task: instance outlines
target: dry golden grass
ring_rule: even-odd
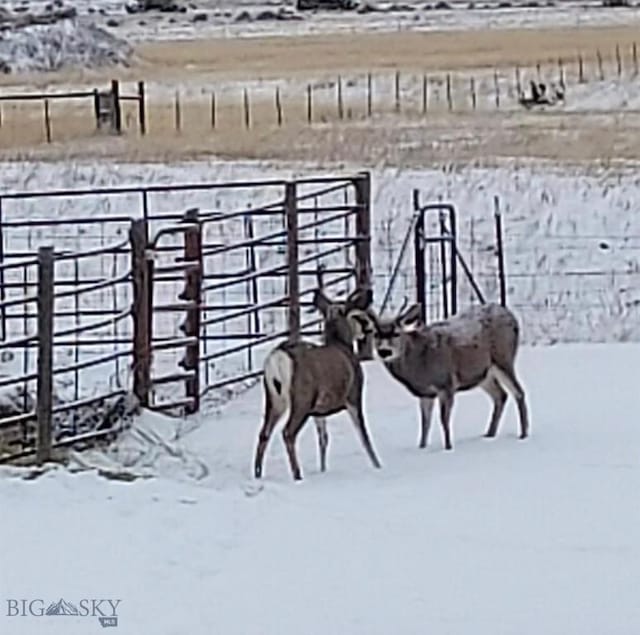
[[[113,76],[130,81],[142,79],[184,82],[189,79],[208,79],[278,78],[334,75],[339,71],[377,71],[397,68],[420,71],[476,69],[486,67],[506,68],[516,65],[533,66],[538,62],[556,61],[560,57],[573,60],[580,50],[592,65],[599,50],[606,61],[613,58],[618,43],[627,59],[632,43],[640,39],[636,27],[576,27],[552,29],[503,29],[478,31],[384,32],[243,38],[230,38],[149,42],[138,45],[134,62],[129,69],[109,69],[9,76],[0,76],[0,86],[27,85],[37,88],[64,83],[89,84],[104,83]]]
[[[137,48],[141,62],[140,69],[150,73],[159,72],[162,77],[182,77],[186,68],[190,74],[203,73],[235,78],[252,77],[278,77],[309,74],[316,76],[343,71],[375,71],[394,68],[414,70],[472,69],[486,67],[532,66],[539,62],[575,57],[579,50],[587,57],[594,59],[598,50],[606,59],[614,56],[616,43],[629,51],[633,41],[639,39],[637,29],[629,27],[588,28],[544,30],[531,29],[434,32],[403,32],[312,35],[301,37],[279,37],[145,43]]]
[[[319,124],[310,127],[299,123],[280,128],[272,126],[256,130],[224,127],[206,131],[187,127],[178,133],[140,138],[133,134],[120,138],[104,137],[81,140],[66,144],[40,145],[4,151],[4,158],[33,158],[56,160],[62,158],[105,158],[122,161],[167,162],[198,159],[213,155],[225,158],[320,162],[350,162],[361,166],[386,164],[402,166],[423,166],[447,163],[491,162],[496,159],[517,157],[547,159],[559,163],[598,163],[616,160],[640,160],[640,114],[631,114],[618,121],[602,115],[530,114],[451,114],[439,113],[427,117],[386,115],[381,120]]]
[[[313,102],[313,127],[308,127],[305,88],[283,88],[282,98],[284,125],[278,128],[273,97],[251,95],[250,129],[246,131],[241,94],[217,96],[214,128],[209,97],[181,103],[179,116],[170,98],[148,100],[148,137],[138,137],[136,104],[127,102],[123,112],[125,136],[118,140],[94,131],[91,99],[80,105],[56,102],[51,103],[51,132],[55,144],[46,145],[42,104],[2,104],[0,150],[6,158],[34,154],[48,159],[63,156],[112,156],[120,160],[180,160],[215,154],[228,157],[304,160],[338,160],[372,163],[383,161],[439,162],[456,153],[461,160],[507,156],[536,156],[568,161],[593,160],[605,157],[639,158],[640,150],[637,115],[629,115],[612,127],[609,119],[591,115],[551,115],[493,112],[470,113],[468,78],[455,77],[453,89],[456,113],[447,113],[441,89],[438,103],[432,94],[428,119],[422,119],[419,97],[403,107],[402,117],[390,116],[395,106],[390,90],[384,99],[374,96],[374,113],[385,118],[385,126],[364,119],[367,104],[362,92],[345,90],[344,121],[339,121],[333,88]],[[118,74],[124,79],[139,78],[185,82],[235,78],[319,79],[340,71],[388,73],[393,68],[434,75],[444,69],[469,73],[481,67],[500,67],[511,76],[514,66],[524,67],[547,61],[556,68],[557,58],[574,59],[579,50],[585,55],[588,76],[597,75],[596,52],[602,51],[607,76],[613,75],[615,46],[620,43],[624,68],[629,72],[631,43],[636,35],[635,29],[620,27],[509,31],[372,33],[148,43],[138,47],[139,64]],[[108,79],[96,72],[47,76],[47,84],[72,81],[93,82]],[[576,66],[568,64],[566,68],[575,81]],[[44,78],[33,77],[34,86]]]
[[[177,136],[195,137],[215,134],[216,138],[233,138],[240,134],[247,143],[254,139],[258,140],[278,126],[278,116],[274,97],[250,97],[248,131],[242,91],[217,96],[214,108],[210,96],[188,101],[156,100],[147,102],[147,135],[158,144],[173,145]],[[2,124],[0,128],[0,150],[16,149],[46,142],[46,130],[43,104],[38,102],[14,103],[2,104]],[[50,105],[51,139],[57,143],[71,142],[79,139],[96,136],[92,100],[79,103],[54,101]],[[308,124],[307,96],[304,87],[290,88],[281,91],[281,124],[283,128],[297,129]],[[312,123],[325,123],[340,120],[334,88],[313,92]],[[358,121],[364,119],[367,112],[366,98],[360,93],[345,89],[342,116],[346,121]],[[125,132],[132,141],[139,132],[137,103],[123,102],[122,119]],[[394,109],[393,96],[388,93],[382,96],[376,95],[372,103],[375,114],[391,113]],[[463,96],[466,101],[464,108],[469,107],[467,84],[458,83],[454,92],[461,108]],[[435,112],[446,109],[445,101],[432,95],[430,111]],[[419,112],[419,104],[414,100],[410,105],[406,100],[402,106],[405,113]],[[392,84],[392,78],[386,78],[388,85]]]

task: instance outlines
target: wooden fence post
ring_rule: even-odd
[[[138,81],[138,117],[140,134],[143,136],[146,135],[147,130],[146,117],[146,106],[145,85],[143,81]]]
[[[498,74],[497,70],[494,70],[494,77],[495,99],[495,103],[496,109],[500,109],[500,90]]]
[[[638,57],[637,46],[636,42],[633,42],[632,47],[632,56],[634,72],[634,76],[637,76],[639,72],[638,61]]]
[[[339,74],[337,82],[337,110],[339,119],[342,120],[344,119],[343,92],[342,91],[342,80]]]
[[[280,89],[277,85],[275,93],[275,103],[278,127],[281,127],[283,123],[283,118]]]
[[[427,115],[428,105],[428,78],[426,74],[423,74],[422,83],[422,111],[423,115]]]
[[[38,295],[37,306],[38,314],[37,318],[38,328],[38,356],[37,403],[36,407],[37,425],[36,458],[39,465],[51,459],[52,443],[53,374],[54,287],[54,254],[53,247],[41,247],[38,251]]]
[[[615,51],[618,78],[622,75],[622,61],[619,44],[616,44]]]
[[[186,345],[184,358],[181,365],[185,370],[194,373],[185,380],[185,392],[191,403],[185,408],[188,415],[199,411],[200,401],[200,340],[201,306],[203,269],[202,246],[202,229],[198,216],[198,209],[190,209],[185,213],[184,222],[190,225],[184,235],[184,261],[191,264],[185,272],[185,290],[180,296],[181,300],[189,302],[190,306],[187,310],[184,332],[187,337],[194,338],[193,342]]]
[[[244,113],[244,121],[246,130],[251,128],[251,118],[250,103],[248,90],[245,86],[243,95]]]
[[[174,114],[175,118],[175,130],[180,133],[182,126],[182,119],[181,110],[180,95],[178,90],[176,90],[175,95],[175,110]]]
[[[395,78],[395,109],[396,113],[400,113],[401,109],[400,81],[400,71],[396,69]]]
[[[301,323],[300,316],[299,258],[298,253],[298,228],[297,205],[297,187],[295,182],[286,182],[285,187],[284,209],[287,233],[287,241],[288,319],[289,341],[293,343],[299,340]]]
[[[216,96],[215,91],[211,91],[211,106],[210,110],[211,124],[211,128],[214,129],[216,128]]]
[[[99,130],[100,126],[100,101],[99,90],[96,88],[94,88],[93,93],[94,110],[94,114],[96,122],[96,126]]]
[[[133,328],[133,392],[142,407],[148,407],[150,403],[151,381],[152,301],[152,260],[149,253],[147,222],[143,219],[131,221],[130,236],[132,258],[133,304],[132,308]]]
[[[312,95],[313,95],[312,89],[312,85],[308,83],[307,88],[307,120],[308,124],[312,124],[313,116]]]
[[[367,76],[367,116],[370,118],[372,115],[372,100],[373,84],[372,75],[370,71]]]
[[[44,114],[45,134],[47,143],[51,143],[52,139],[51,128],[50,111],[49,104],[49,100],[45,98],[44,103]]]
[[[476,110],[476,103],[477,99],[476,95],[475,80],[473,76],[470,79],[470,92],[471,96],[472,108],[474,110]]]
[[[578,58],[578,79],[579,83],[585,83],[584,68],[583,58],[581,53],[579,53]]]
[[[522,97],[522,90],[521,77],[520,70],[518,66],[516,66],[515,71],[516,89],[517,93],[517,97],[520,98]]]
[[[111,92],[113,112],[112,121],[112,131],[117,134],[120,134],[122,130],[122,118],[120,98],[120,86],[118,80],[112,80],[111,85]]]
[[[451,81],[451,75],[447,73],[446,78],[446,94],[449,112],[453,110],[452,94]]]
[[[364,291],[373,289],[373,282],[371,248],[371,177],[369,172],[362,172],[354,179],[356,210],[356,231],[357,241],[355,246],[356,260],[356,284],[358,289]],[[360,360],[368,360],[373,359],[373,337],[369,336],[358,343],[358,352]]]
[[[604,73],[602,56],[600,51],[598,49],[597,52],[597,61],[599,72],[599,76],[601,81],[604,81],[605,77]]]

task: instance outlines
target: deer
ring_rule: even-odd
[[[495,303],[473,307],[447,320],[426,325],[421,322],[421,304],[414,304],[405,311],[406,302],[394,318],[383,320],[370,308],[351,317],[359,322],[362,333],[373,335],[376,354],[393,377],[407,388],[410,393],[419,399],[421,420],[419,448],[427,447],[434,402],[439,401],[441,422],[446,450],[453,450],[450,423],[455,394],[478,387],[484,390],[493,401],[493,409],[485,437],[492,438],[497,435],[500,421],[509,393],[515,398],[518,407],[520,431],[519,438],[524,439],[529,435],[529,418],[525,392],[515,373],[515,360],[518,348],[520,327],[514,314],[507,308]]]
[[[354,312],[365,313],[372,301],[372,290],[356,290],[343,301],[331,302],[322,289],[314,290],[313,305],[323,316],[324,342],[319,345],[307,341],[283,342],[269,353],[264,363],[263,390],[265,401],[264,419],[260,432],[255,456],[254,473],[256,478],[262,478],[264,454],[274,429],[288,409],[289,413],[283,432],[283,438],[294,480],[301,480],[302,476],[296,453],[296,439],[309,417],[313,417],[317,432],[321,472],[326,472],[326,457],[329,439],[326,422],[326,417],[346,410],[355,427],[365,451],[374,467],[379,469],[381,465],[370,439],[363,412],[363,396],[364,376],[360,361],[354,351],[354,342],[362,337],[360,322],[351,319]]]

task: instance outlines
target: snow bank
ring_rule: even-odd
[[[640,631],[640,612],[636,583],[640,566],[638,489],[640,485],[637,375],[631,372],[640,356],[638,345],[593,345],[523,349],[517,365],[532,406],[532,438],[517,441],[517,411],[510,399],[497,440],[480,438],[491,414],[489,400],[480,390],[459,397],[454,411],[455,451],[442,452],[438,426],[433,426],[431,448],[419,451],[417,403],[376,364],[367,364],[366,415],[384,469],[373,471],[345,414],[330,418],[329,472],[319,474],[314,426],[310,423],[300,435],[300,458],[306,479],[300,484],[291,481],[279,430],[268,451],[263,489],[248,479],[261,412],[259,389],[232,405],[223,418],[208,417],[184,445],[211,469],[208,476],[197,480],[141,479],[127,483],[57,470],[31,481],[8,477],[21,471],[0,469],[0,504],[5,511],[0,528],[0,597],[0,632],[16,635],[83,635],[101,631],[96,617],[7,617],[6,598],[44,599],[44,606],[61,599],[76,604],[79,598],[119,598],[117,633],[171,635],[298,635],[387,635],[391,634],[517,635],[629,635]]]
[[[64,20],[50,25],[37,25],[0,32],[0,67],[6,72],[16,73],[34,71],[55,71],[72,67],[87,69],[112,65],[126,65],[132,53],[132,47],[126,42],[97,26],[82,20]]]

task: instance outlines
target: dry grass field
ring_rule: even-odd
[[[363,33],[315,35],[303,37],[280,37],[147,43],[138,47],[139,65],[131,71],[145,72],[148,78],[184,78],[185,68],[191,74],[210,74],[232,78],[278,77],[310,74],[315,77],[343,71],[372,71],[395,68],[430,71],[473,69],[487,67],[508,68],[516,65],[533,66],[538,62],[555,61],[560,57],[573,59],[579,51],[592,58],[599,51],[606,57],[612,57],[616,44],[629,44],[640,38],[636,27],[608,27],[543,30],[531,29],[468,31]]]
[[[213,154],[226,157],[292,160],[414,163],[423,165],[455,159],[461,161],[517,156],[570,161],[640,159],[640,114],[542,112],[471,110],[467,87],[469,74],[493,67],[509,74],[517,66],[530,73],[538,62],[553,68],[562,57],[568,74],[576,73],[575,58],[580,51],[592,76],[599,51],[609,75],[614,72],[616,44],[620,46],[626,73],[630,73],[630,53],[636,29],[615,27],[542,30],[525,29],[472,32],[437,32],[369,33],[148,43],[138,46],[136,65],[115,74],[124,80],[144,78],[151,88],[148,103],[148,137],[138,136],[135,106],[127,102],[124,111],[125,136],[117,139],[95,133],[90,104],[51,103],[51,144],[46,144],[42,104],[3,105],[0,132],[0,154],[5,158],[36,156],[43,158],[106,156],[116,159],[157,161],[191,159]],[[342,73],[392,73],[394,68],[406,73],[456,72],[454,112],[448,112],[441,95],[425,116],[416,102],[396,114],[391,96],[376,99],[373,118],[365,119],[366,103],[362,93],[346,98],[343,121],[338,118],[335,102],[318,100],[314,105],[312,126],[307,125],[306,95],[300,86]],[[251,128],[246,131],[241,96],[242,81],[268,79],[283,82],[283,126],[278,128],[273,96],[251,97]],[[238,81],[238,89],[218,96],[216,103],[214,128],[209,94],[183,99],[177,116],[172,87],[207,86]],[[93,85],[107,80],[110,74],[62,74],[46,77],[47,85]],[[41,86],[43,77],[12,77],[15,84]],[[154,83],[163,85],[164,90],[153,90]]]

